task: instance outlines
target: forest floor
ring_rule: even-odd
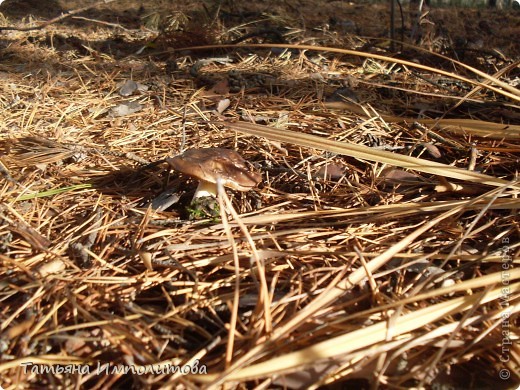
[[[213,388],[390,388],[515,389],[519,383],[519,276],[520,40],[520,14],[511,10],[436,8],[424,11],[419,19],[396,7],[395,44],[390,41],[389,5],[317,0],[240,2],[152,1],[6,1],[0,7],[0,388]],[[173,169],[163,160],[188,150],[216,147],[237,150],[262,180],[248,191],[222,190],[207,210],[195,210],[191,203],[197,180]]]

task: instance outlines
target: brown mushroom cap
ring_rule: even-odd
[[[220,148],[203,148],[199,149],[190,149],[179,155],[173,157],[166,160],[172,168],[179,172],[186,174],[194,178],[211,183],[216,183],[219,178],[222,180],[224,186],[241,191],[248,191],[257,185],[261,180],[261,175],[248,169],[246,162],[236,151],[230,149]]]

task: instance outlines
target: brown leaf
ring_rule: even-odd
[[[428,152],[431,156],[437,159],[441,157],[442,155],[438,147],[433,144],[425,142],[424,143],[420,143]]]
[[[424,183],[424,179],[420,176],[411,172],[399,169],[392,168],[383,172],[382,176],[386,182],[394,184],[413,184]]]
[[[316,177],[326,180],[334,180],[336,181],[340,179],[344,176],[346,168],[341,165],[332,163],[321,166],[317,173],[316,172]]]
[[[226,79],[218,81],[211,89],[210,92],[212,92],[218,95],[225,95],[229,94],[229,84],[227,79]]]

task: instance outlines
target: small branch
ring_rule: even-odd
[[[78,20],[82,20],[107,26],[121,29],[125,31],[131,31],[120,24],[108,22],[100,20],[88,18],[80,16],[74,16],[73,19]]]
[[[30,31],[43,29],[49,25],[59,22],[65,19],[74,15],[96,7],[100,5],[108,4],[117,0],[104,0],[97,3],[87,6],[73,10],[69,11],[66,13],[47,21],[42,23],[37,26],[33,27],[0,27],[0,31]]]

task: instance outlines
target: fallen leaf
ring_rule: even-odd
[[[385,170],[382,175],[386,182],[393,184],[402,184],[406,185],[407,184],[411,185],[415,184],[424,183],[425,179],[418,175],[411,172],[399,169],[391,168],[392,169]]]
[[[119,91],[120,96],[130,96],[138,89],[138,85],[135,81],[131,80],[127,80],[121,87]]]
[[[220,115],[221,114],[230,106],[230,99],[228,99],[227,98],[219,101],[217,105],[217,111]]]
[[[111,108],[110,111],[109,116],[112,117],[120,117],[129,115],[137,112],[142,110],[144,106],[137,102],[133,101],[128,101],[120,104],[116,106]]]
[[[442,155],[438,147],[431,143],[430,143],[423,142],[419,144],[422,145],[428,152],[431,156],[437,159],[441,157]]]
[[[210,92],[211,92],[218,95],[225,95],[229,94],[229,84],[227,79],[226,79],[218,81],[211,89]]]
[[[52,261],[44,264],[37,269],[37,272],[42,276],[40,277],[44,277],[50,274],[57,273],[58,273],[65,269],[66,267],[65,263],[62,260],[56,259]]]
[[[332,164],[327,164],[320,167],[320,168],[316,174],[316,177],[326,180],[338,180],[344,176],[346,168],[343,166],[338,164],[330,163]]]

